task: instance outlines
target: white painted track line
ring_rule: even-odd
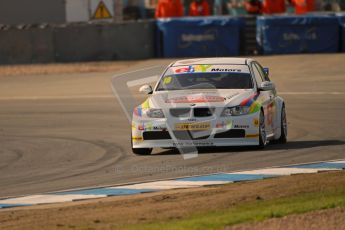
[[[162,190],[167,189],[188,188],[199,187],[203,186],[220,184],[224,184],[231,183],[228,181],[176,181],[172,180],[170,181],[161,181],[137,184],[124,186],[112,187],[110,188],[116,188],[137,189],[158,189]]]
[[[296,174],[305,174],[316,173],[324,171],[338,171],[342,170],[342,165],[339,165],[339,168],[331,166],[328,168],[318,168],[318,165],[325,163],[333,164],[344,164],[345,160],[336,160],[334,161],[313,163],[279,167],[258,169],[236,172],[222,173],[220,174],[237,175],[243,175],[274,176],[284,176]],[[0,200],[0,204],[5,205],[26,205],[47,204],[81,200],[99,198],[107,197],[108,193],[105,191],[103,195],[100,191],[100,195],[71,194],[46,194],[25,196],[23,197],[11,198]],[[211,185],[215,185],[233,183],[232,181],[189,181],[185,180],[169,179],[169,180],[149,182],[146,182],[128,185],[103,187],[102,189],[136,189],[140,190],[144,189],[155,190],[162,190],[186,188],[193,188]],[[300,165],[311,166],[316,163],[315,168],[299,167]],[[83,193],[82,188],[79,192]],[[327,167],[327,164],[323,165]]]
[[[282,95],[344,95],[345,93],[345,92],[280,92],[277,94]]]
[[[233,173],[228,173],[231,174],[242,174],[261,175],[275,175],[280,176],[298,174],[312,173],[316,173],[320,171],[326,171],[341,170],[339,169],[319,168],[314,168],[316,169],[310,168],[267,168],[269,169],[252,170],[239,172]]]
[[[1,205],[2,204],[40,204],[57,203],[71,201],[88,199],[99,198],[108,197],[105,195],[84,195],[74,194],[72,195],[34,195],[16,198],[12,198],[3,200],[0,200]]]
[[[329,163],[345,163],[345,160],[341,160],[343,161],[338,161],[326,162]]]
[[[139,85],[147,84],[151,82],[156,82],[158,80],[159,76],[160,75],[156,75],[148,77],[147,77],[131,81],[128,81],[127,84],[128,87],[141,86]]]

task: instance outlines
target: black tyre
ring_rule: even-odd
[[[258,148],[261,149],[263,149],[267,144],[267,139],[265,125],[265,117],[263,111],[260,112],[259,125],[259,144]]]
[[[137,155],[150,155],[153,149],[151,148],[133,148],[132,136],[131,138],[131,142],[132,152]]]
[[[132,152],[137,155],[150,155],[152,151],[152,148],[132,148]]]
[[[276,141],[279,143],[286,143],[287,141],[287,121],[285,108],[284,104],[281,112],[281,135],[279,139]]]

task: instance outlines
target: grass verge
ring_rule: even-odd
[[[162,222],[158,222],[129,226],[124,229],[170,229],[174,230],[181,229],[221,229],[229,225],[230,225],[248,222],[261,221],[271,218],[277,217],[281,217],[292,214],[299,214],[318,210],[345,206],[345,187],[335,189],[325,190],[318,192],[302,194],[284,198],[280,198],[266,201],[260,199],[256,201],[236,206],[226,210],[205,213],[194,215],[186,219],[178,220],[174,220]]]

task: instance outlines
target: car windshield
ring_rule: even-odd
[[[158,91],[171,90],[200,89],[249,89],[253,88],[252,80],[250,73],[236,72],[198,72],[194,73],[172,74],[168,74],[161,78],[161,79],[156,90]]]

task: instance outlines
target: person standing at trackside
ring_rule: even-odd
[[[262,10],[264,14],[276,14],[285,13],[286,11],[286,7],[285,0],[264,0],[262,6]]]
[[[159,0],[157,6],[155,13],[155,17],[158,18],[176,17],[180,17],[183,16],[183,12],[184,12],[183,6],[180,0]]]
[[[189,16],[209,16],[210,14],[210,8],[208,3],[207,0],[193,0],[190,5],[189,10]]]
[[[262,12],[262,4],[260,0],[246,0],[244,4],[245,10],[246,10],[248,14],[255,15],[261,14]]]
[[[291,0],[292,5],[295,7],[295,13],[298,14],[304,14],[308,12],[314,11],[315,9],[315,5],[314,0]]]

